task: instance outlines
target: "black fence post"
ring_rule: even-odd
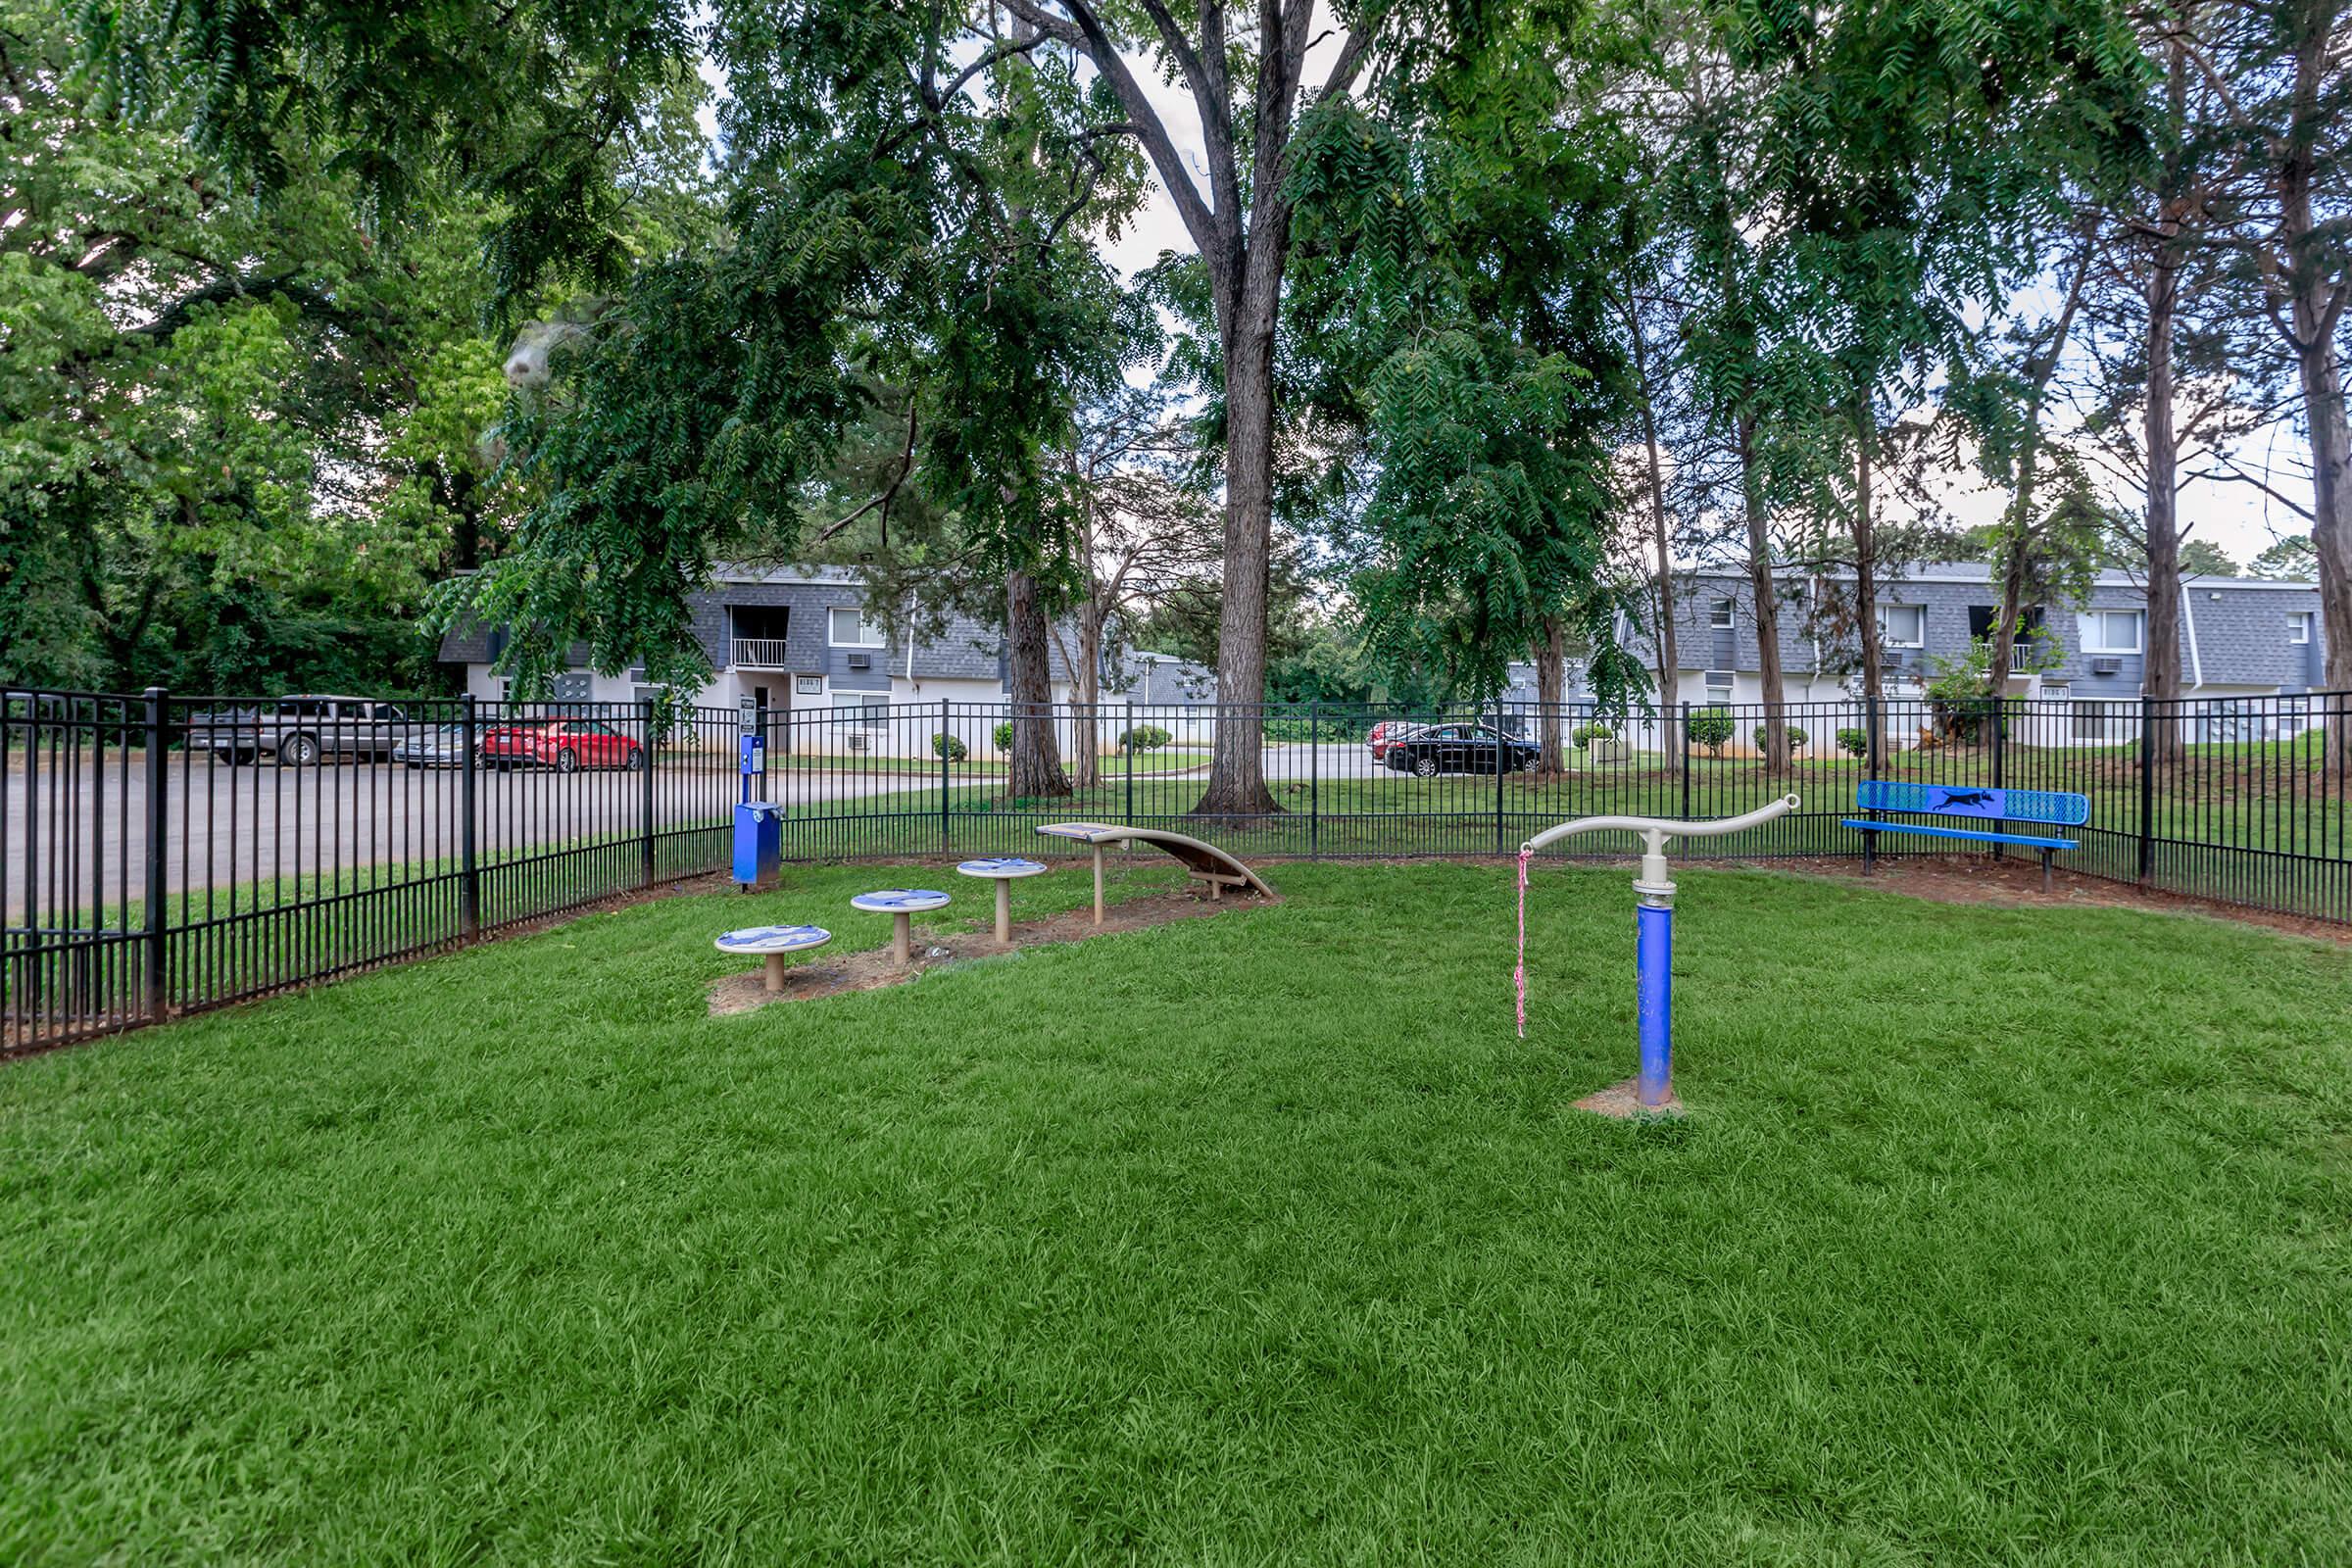
[[[166,835],[168,828],[167,693],[161,687],[148,687],[145,692],[145,748],[144,940],[145,956],[144,1015],[152,1020],[164,1017],[169,1004],[166,872]]]
[[[640,701],[642,782],[641,796],[642,817],[642,884],[650,889],[656,879],[656,834],[657,797],[655,775],[656,703],[649,698]]]
[[[1121,749],[1125,761],[1125,778],[1124,801],[1125,825],[1133,827],[1135,819],[1135,792],[1137,756],[1135,740],[1134,705],[1130,700],[1124,707],[1125,725],[1121,741]]]
[[[1676,753],[1679,757],[1681,765],[1681,806],[1680,814],[1683,819],[1690,819],[1691,805],[1690,705],[1686,700],[1678,705]]]
[[[1996,791],[2005,787],[2005,744],[2009,700],[2003,693],[1996,692],[1991,695],[1991,784]],[[1994,844],[1993,857],[1997,861],[2005,858],[2005,845]],[[2006,819],[1993,822],[1993,831],[2008,832]]]
[[[1309,765],[1310,812],[1310,858],[1319,858],[1320,824],[1319,819],[1319,701],[1310,700],[1309,710],[1310,731]]]
[[[459,909],[461,938],[469,942],[479,934],[480,925],[479,876],[477,858],[477,789],[479,733],[476,697],[468,691],[461,700],[462,719],[461,832]]]
[[[949,700],[944,698],[940,700],[940,739],[935,743],[940,759],[940,803],[939,817],[941,837],[941,853],[944,858],[950,853],[951,835],[950,818],[951,765],[955,745],[951,727]]]
[[[2138,836],[2137,876],[2142,883],[2151,876],[2153,865],[2153,818],[2154,787],[2153,703],[2143,690],[2140,699]]]
[[[1494,817],[1495,855],[1499,858],[1507,853],[1504,820],[1504,787],[1505,763],[1509,754],[1509,740],[1504,721],[1505,717],[1503,704],[1499,696],[1495,701],[1494,712],[1495,743],[1494,750]]]

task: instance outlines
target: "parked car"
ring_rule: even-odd
[[[1393,719],[1376,722],[1368,733],[1367,744],[1371,759],[1376,761],[1384,761],[1391,747],[1403,737],[1426,726],[1416,722]]]
[[[1491,724],[1454,723],[1428,726],[1391,741],[1384,760],[1388,768],[1429,778],[1444,773],[1493,774],[1499,771],[1517,771],[1535,767],[1540,754],[1536,745],[1497,733]]]
[[[549,766],[566,774],[586,768],[617,768],[634,771],[647,764],[641,742],[597,720],[557,719],[500,726],[485,734],[481,757],[499,769],[524,765]]]
[[[393,747],[392,760],[413,769],[427,767],[453,767],[463,765],[466,760],[465,727],[460,724],[450,723],[432,726],[413,734]],[[476,736],[476,750],[478,754],[482,737]]]
[[[547,720],[526,720],[484,726],[477,745],[477,755],[481,762],[499,772],[518,767],[538,765],[541,760],[538,744],[540,732],[554,722]]]
[[[396,704],[334,694],[299,694],[283,697],[265,707],[208,710],[189,716],[186,745],[190,751],[210,751],[220,760],[234,764],[258,761],[264,756],[272,757],[280,766],[309,766],[329,758],[385,759],[413,728],[403,710]]]

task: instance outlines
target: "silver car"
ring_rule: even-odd
[[[464,765],[466,756],[464,725],[451,723],[432,726],[418,731],[396,744],[391,755],[393,761],[415,769],[429,767],[454,767]],[[474,750],[479,751],[478,735]]]

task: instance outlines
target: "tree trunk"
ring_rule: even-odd
[[[2174,420],[2175,381],[2173,344],[2179,260],[2170,242],[2159,240],[2153,251],[2147,290],[2147,386],[2143,432],[2146,490],[2145,523],[2146,609],[2143,645],[2143,689],[2148,697],[2168,704],[2181,695],[2181,592],[2178,515],[2178,441]],[[2178,754],[2179,728],[2170,721],[2155,724],[2145,742],[2151,758],[2164,760]]]
[[[1006,794],[1018,798],[1069,796],[1072,789],[1059,761],[1053,722],[1048,620],[1034,577],[1016,570],[1006,576],[1007,691],[1011,707],[1011,745]]]
[[[1858,456],[1855,528],[1856,612],[1865,700],[1874,703],[1882,696],[1882,635],[1878,624],[1873,494],[1873,462],[1877,432],[1875,411],[1865,402],[1857,421]]]
[[[1762,480],[1754,449],[1755,419],[1743,412],[1736,421],[1748,549],[1748,564],[1753,605],[1752,622],[1757,645],[1764,716],[1763,756],[1766,772],[1778,774],[1790,770],[1790,750],[1788,737],[1776,586],[1773,575],[1768,523],[1762,492]]]
[[[1638,329],[1633,337],[1642,391],[1641,407],[1646,460],[1652,533],[1657,574],[1657,671],[1660,712],[1665,716],[1666,756],[1671,760],[1686,741],[1672,719],[1679,703],[1679,656],[1671,546],[1671,530],[1663,500],[1662,462],[1653,407],[1649,397],[1643,343]]]
[[[2328,245],[2315,220],[2313,190],[2319,173],[2316,141],[2326,121],[2320,106],[2333,37],[2332,6],[2315,3],[2291,8],[2295,60],[2294,125],[2279,172],[2281,264],[2290,293],[2291,349],[2295,354],[2313,458],[2313,534],[2321,602],[2325,687],[2333,692],[2352,691],[2352,441],[2337,341],[2344,283],[2324,264]],[[2352,705],[2337,704],[2326,714],[2328,764],[2341,778],[2352,777]]]
[[[1073,727],[1075,785],[1080,790],[1095,789],[1102,784],[1100,721],[1100,663],[1104,614],[1099,602],[1091,600],[1079,610],[1076,660],[1072,672],[1077,707]]]
[[[1226,508],[1223,552],[1223,594],[1218,656],[1218,716],[1209,780],[1194,815],[1247,816],[1270,813],[1278,808],[1264,782],[1262,753],[1270,564],[1273,446],[1273,346],[1281,260],[1278,244],[1273,255],[1251,254],[1239,299],[1219,313],[1224,351],[1226,414]]]
[[[1565,629],[1560,617],[1553,615],[1544,618],[1543,638],[1535,651],[1540,717],[1540,773],[1554,775],[1564,772],[1563,715],[1564,694]]]

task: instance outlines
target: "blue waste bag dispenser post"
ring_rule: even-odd
[[[746,892],[776,882],[780,864],[780,827],[783,810],[778,804],[755,797],[755,778],[762,787],[760,793],[764,795],[765,756],[764,740],[751,707],[747,701],[742,711],[742,731],[739,741],[741,797],[735,810],[732,876]]]

